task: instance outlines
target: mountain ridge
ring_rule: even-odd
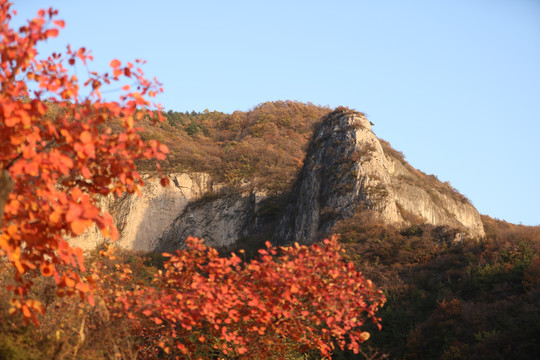
[[[190,127],[174,130],[169,123],[161,126],[156,133],[146,135],[173,145],[181,137],[189,143],[183,145],[188,149],[201,142],[200,152],[193,152],[188,163],[195,163],[202,153],[218,155],[223,150],[221,163],[226,169],[214,168],[206,172],[197,172],[202,168],[177,172],[171,171],[183,165],[169,161],[163,168],[170,173],[173,185],[170,190],[162,190],[152,184],[142,189],[144,199],[112,200],[105,206],[117,220],[121,218],[120,241],[123,247],[146,251],[159,250],[169,251],[182,247],[187,235],[202,237],[212,246],[235,248],[237,243],[251,238],[271,239],[279,243],[295,241],[308,243],[331,234],[333,226],[337,220],[352,217],[356,211],[368,210],[380,213],[380,220],[393,226],[406,226],[419,221],[459,229],[457,240],[466,235],[476,237],[484,236],[483,226],[478,213],[465,197],[450,186],[411,167],[401,154],[384,141],[379,140],[371,130],[371,124],[363,113],[342,107],[333,110],[292,102],[262,103],[246,114],[204,113],[198,127],[206,129],[203,133],[188,134]],[[177,186],[176,179],[190,179],[204,176],[203,184],[185,196],[185,185]],[[235,141],[218,132],[236,121],[246,125],[240,130],[244,135],[234,135]],[[305,177],[318,178],[327,177],[326,182],[308,186],[299,185]],[[296,136],[290,124],[301,124],[301,136]],[[188,158],[190,153],[179,154],[172,150],[172,159]],[[285,174],[281,179],[275,179],[282,166]],[[314,135],[310,137],[303,134],[310,126]],[[237,162],[229,162],[230,152],[234,152]],[[303,160],[294,160],[300,153],[305,154]],[[287,153],[280,150],[285,146],[292,146]],[[267,163],[266,152],[274,154]],[[127,240],[127,233],[138,235]],[[175,201],[166,200],[166,196],[174,196]],[[314,114],[326,113],[316,120]],[[221,141],[211,141],[221,135]],[[158,222],[162,228],[154,230]],[[289,120],[285,121],[278,116],[285,116]],[[289,136],[297,141],[291,144]],[[291,233],[291,226],[298,228]],[[249,147],[252,140],[256,145]],[[149,217],[155,221],[143,220]]]

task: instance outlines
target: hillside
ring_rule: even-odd
[[[315,134],[310,142],[308,137],[289,128],[287,133],[296,137],[297,155],[303,162],[282,162],[276,169],[285,168],[287,175],[276,189],[285,190],[281,196],[271,196],[261,205],[237,198],[232,202],[223,197],[196,202],[185,213],[207,214],[228,204],[242,201],[250,203],[246,223],[264,225],[249,235],[244,232],[234,247],[255,248],[271,233],[276,241],[287,242],[285,230],[302,212],[311,211],[307,228],[311,230],[316,222],[320,235],[337,233],[346,246],[348,255],[366,275],[384,288],[390,300],[383,312],[386,321],[382,333],[374,332],[373,342],[366,347],[365,358],[487,359],[506,358],[532,359],[539,349],[533,338],[538,331],[539,280],[540,228],[515,225],[479,215],[466,198],[448,184],[409,165],[402,153],[393,149],[389,143],[373,136],[363,114],[344,108],[327,110],[321,119],[313,119],[309,126]],[[190,222],[188,227],[179,216],[177,226],[192,231],[209,221]],[[471,213],[472,223],[459,223],[459,215],[451,215],[453,208],[461,208],[456,213]],[[394,202],[400,221],[388,221],[391,217],[383,215]],[[265,168],[253,167],[251,174],[254,178],[264,179]],[[475,228],[476,239],[458,236],[463,230]],[[272,143],[276,138],[262,136],[258,138],[273,151]],[[338,121],[346,121],[340,134],[334,131]],[[246,141],[253,139],[248,125],[244,131]],[[338,353],[337,358],[364,358]],[[438,224],[433,216],[450,217]],[[443,209],[431,211],[431,218],[425,216],[426,209]],[[236,153],[241,158],[251,153]],[[354,188],[360,202],[354,200]],[[242,211],[229,219],[238,219]],[[353,138],[356,145],[348,148]],[[264,180],[256,185],[264,188]],[[313,179],[307,186],[306,179]],[[381,192],[386,194],[381,201]]]
[[[381,359],[535,359],[540,350],[536,335],[540,332],[540,227],[521,226],[482,216],[487,235],[479,241],[466,240],[459,244],[453,243],[454,232],[445,226],[415,225],[400,229],[382,224],[367,211],[337,223],[335,230],[341,234],[340,239],[346,245],[349,258],[370,278],[385,289],[389,302],[382,311],[383,330],[374,334],[366,352],[366,358]],[[356,359],[350,354],[343,354],[343,359]]]
[[[109,266],[112,271],[128,263],[132,269],[133,284],[150,286],[152,277],[162,269],[164,260],[157,251],[171,251],[183,247],[186,235],[205,237],[207,243],[219,247],[222,253],[242,248],[244,260],[254,258],[266,239],[285,244],[295,241],[308,243],[336,233],[345,250],[345,257],[384,290],[388,302],[379,314],[382,318],[382,331],[367,327],[372,337],[364,345],[360,354],[335,352],[335,359],[535,359],[540,350],[536,337],[540,330],[540,227],[521,226],[479,215],[467,199],[451,186],[410,166],[404,156],[374,134],[364,114],[345,108],[332,109],[289,101],[263,103],[246,112],[165,113],[167,122],[156,125],[145,123],[144,138],[161,140],[171,148],[170,157],[161,164],[173,184],[165,189],[153,178],[153,163],[140,163],[146,185],[142,190],[142,197],[102,198],[100,203],[113,214],[120,232],[119,246],[125,248]],[[42,327],[37,329],[9,316],[8,295],[4,286],[0,293],[0,359],[80,358],[87,359],[136,358],[135,350],[145,334],[131,334],[128,319],[111,317],[103,304],[88,308],[56,293],[50,278],[39,278],[32,295],[48,306],[48,311],[41,319]],[[93,230],[72,242],[89,250],[100,249],[101,237]],[[288,359],[317,359],[313,354],[291,352]],[[0,258],[0,281],[8,281],[6,263]],[[97,257],[97,251],[89,251],[89,264]]]

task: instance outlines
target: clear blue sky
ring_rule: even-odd
[[[128,61],[139,57],[147,60],[146,74],[157,77],[164,85],[165,93],[158,98],[165,108],[178,111],[211,109],[226,112],[249,109],[263,101],[291,99],[334,107],[343,105],[365,112],[375,125],[374,132],[403,152],[410,163],[424,172],[436,174],[443,181],[448,181],[469,198],[481,213],[516,223],[540,225],[540,0],[355,1],[236,1],[34,0],[15,0],[15,7],[19,12],[18,21],[33,16],[38,9],[51,6],[58,9],[67,26],[59,37],[40,49],[42,54],[63,49],[68,42],[75,47],[85,46],[93,51],[96,60],[92,67],[103,72],[112,58]]]

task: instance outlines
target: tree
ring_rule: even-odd
[[[259,250],[259,258],[245,263],[234,253],[228,258],[220,257],[215,249],[206,247],[198,238],[187,238],[188,249],[165,255],[169,258],[162,271],[158,272],[151,286],[135,286],[129,268],[116,266],[113,272],[101,278],[108,285],[100,287],[105,291],[101,295],[106,301],[112,314],[123,319],[132,319],[133,332],[138,335],[139,354],[143,359],[166,358],[187,358],[191,359],[230,358],[260,359],[283,358],[289,352],[301,353],[310,350],[317,350],[325,359],[337,348],[359,352],[360,345],[371,336],[365,329],[365,323],[369,321],[381,328],[376,313],[386,300],[383,294],[351,264],[342,259],[342,249],[335,238],[310,247],[297,245],[277,248],[267,243],[265,249]]]
[[[141,122],[149,118],[162,121],[163,117],[159,107],[147,100],[162,91],[158,82],[145,79],[139,60],[124,65],[118,60],[110,61],[111,73],[88,72],[88,79],[81,84],[68,70],[80,63],[85,65],[92,60],[91,54],[83,48],[74,51],[69,46],[65,54],[55,53],[46,59],[38,60],[36,46],[39,42],[58,35],[65,22],[55,19],[56,10],[40,10],[37,17],[16,31],[9,26],[14,13],[8,0],[0,0],[0,24],[2,31],[0,42],[0,204],[5,211],[0,236],[0,256],[6,257],[13,270],[11,314],[19,313],[38,325],[37,313],[44,312],[44,305],[29,296],[33,277],[52,277],[58,288],[58,294],[77,295],[93,307],[95,295],[100,296],[112,314],[129,320],[133,332],[140,337],[140,354],[146,358],[158,358],[164,353],[173,356],[266,358],[270,356],[281,356],[290,348],[299,352],[314,348],[328,358],[335,347],[346,348],[356,352],[369,335],[363,328],[368,319],[380,327],[376,312],[386,298],[350,264],[343,261],[336,239],[321,245],[275,248],[268,243],[258,259],[245,263],[235,254],[225,259],[193,237],[188,240],[190,249],[170,254],[164,270],[159,272],[151,286],[133,283],[129,267],[104,268],[104,261],[96,261],[86,270],[81,249],[71,247],[67,239],[81,234],[95,223],[106,237],[117,238],[117,232],[111,216],[99,208],[95,197],[137,192],[143,183],[135,165],[138,159],[164,159],[169,149],[155,141],[143,142],[139,134]],[[113,84],[123,85],[119,101],[105,101],[101,95],[101,89]],[[157,107],[158,111],[146,110],[150,106]],[[32,85],[36,89],[30,97]]]
[[[140,136],[138,124],[145,118],[162,120],[160,112],[145,110],[152,104],[147,100],[163,90],[157,81],[147,81],[140,67],[141,61],[123,64],[118,60],[110,61],[111,73],[88,72],[88,80],[81,84],[76,76],[68,71],[78,64],[86,65],[93,59],[91,53],[84,48],[73,50],[68,46],[66,53],[55,53],[45,59],[38,59],[36,47],[38,43],[57,36],[65,21],[55,19],[58,12],[52,9],[38,11],[38,16],[17,30],[10,28],[10,20],[15,15],[8,0],[0,0],[0,25],[1,29],[0,50],[0,170],[3,184],[12,185],[13,190],[3,185],[0,191],[4,213],[0,237],[0,256],[6,256],[13,268],[15,283],[9,287],[15,294],[11,312],[18,312],[37,323],[35,313],[45,311],[39,302],[27,297],[34,276],[52,276],[59,287],[69,294],[77,294],[93,302],[90,292],[91,276],[85,278],[81,275],[85,270],[81,249],[71,247],[66,239],[81,234],[95,222],[105,236],[113,239],[118,235],[111,216],[100,209],[96,203],[96,195],[135,193],[143,183],[134,163],[140,159],[163,159],[169,149],[155,141],[143,142]],[[123,85],[119,99],[115,101],[105,101],[101,95],[101,89],[114,84]],[[30,98],[32,86],[35,90]]]

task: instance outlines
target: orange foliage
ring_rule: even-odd
[[[58,286],[67,294],[77,294],[92,301],[88,285],[80,272],[85,272],[81,250],[72,248],[66,240],[66,236],[78,236],[95,222],[106,237],[114,238],[117,232],[110,215],[101,211],[94,198],[95,194],[107,195],[111,193],[136,192],[142,183],[140,175],[136,172],[134,161],[138,159],[164,159],[168,149],[156,141],[145,143],[140,138],[138,124],[143,117],[155,114],[137,108],[150,106],[148,98],[161,91],[159,83],[146,80],[139,66],[140,62],[122,64],[118,59],[111,62],[112,74],[89,72],[87,81],[81,85],[75,75],[71,75],[68,69],[79,63],[86,65],[93,57],[86,49],[72,50],[69,46],[65,54],[56,53],[43,60],[38,60],[36,47],[39,43],[57,35],[64,22],[60,20],[53,20],[57,13],[54,9],[40,10],[38,16],[16,31],[9,26],[13,15],[8,0],[0,0],[0,25],[1,29],[0,50],[0,172],[8,171],[14,182],[14,189],[7,200],[0,238],[0,255],[7,257],[14,270],[15,285],[9,287],[17,295],[12,301],[12,313],[18,312],[37,323],[35,313],[45,311],[40,303],[27,297],[34,276],[52,276]],[[103,101],[100,90],[107,85],[127,80],[134,84],[131,93],[127,87],[116,102]],[[121,131],[111,131],[112,118],[120,124]],[[37,89],[29,99],[31,86]],[[47,112],[52,106],[59,111]],[[85,88],[89,95],[80,95]],[[162,113],[156,112],[155,117],[160,118]]]
[[[158,271],[152,287],[140,286],[133,289],[129,268],[119,266],[110,276],[100,279],[105,284],[103,296],[116,317],[133,319],[134,333],[141,335],[140,356],[146,359],[158,358],[161,351],[172,357],[201,358],[222,357],[261,358],[282,357],[291,349],[302,352],[316,348],[326,359],[336,348],[353,350],[357,354],[361,344],[371,336],[363,327],[368,319],[380,328],[379,319],[374,314],[386,301],[382,291],[378,290],[356,270],[353,264],[343,261],[341,248],[336,240],[325,240],[323,245],[283,247],[277,248],[267,243],[267,248],[259,251],[259,259],[246,263],[233,253],[228,259],[220,257],[215,249],[209,248],[196,238],[188,238],[189,249],[166,255],[171,258],[165,263],[164,271]]]

